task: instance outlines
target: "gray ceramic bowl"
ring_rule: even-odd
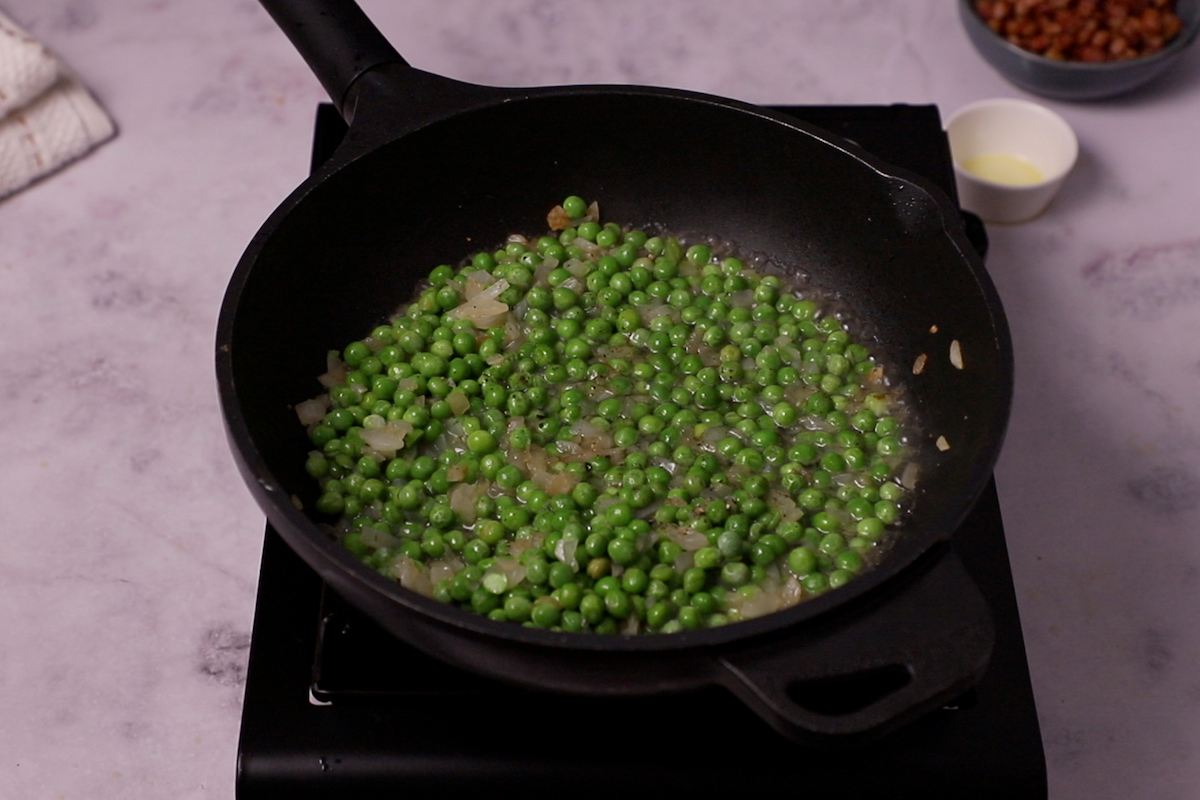
[[[1177,0],[1176,12],[1183,22],[1183,29],[1163,50],[1142,58],[1116,62],[1092,63],[1056,61],[1019,48],[992,31],[975,11],[973,0],[959,0],[959,8],[962,22],[972,43],[985,60],[1013,84],[1039,95],[1066,100],[1096,99],[1118,95],[1143,85],[1168,69],[1195,40],[1200,29],[1200,0]]]

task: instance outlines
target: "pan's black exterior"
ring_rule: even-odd
[[[553,689],[607,693],[655,692],[715,681],[730,686],[783,731],[850,734],[879,729],[959,692],[983,669],[991,648],[991,619],[969,580],[953,607],[859,641],[853,655],[832,664],[814,656],[832,619],[852,617],[950,556],[942,547],[988,481],[1003,436],[1012,390],[1011,350],[1005,319],[993,287],[962,232],[958,211],[941,192],[808,125],[745,104],[692,93],[641,87],[568,87],[507,91],[461,84],[411,69],[369,41],[372,65],[331,72],[319,37],[295,35],[291,12],[311,21],[318,2],[266,3],[315,66],[352,125],[346,142],[333,159],[282,204],[253,239],[232,277],[221,312],[217,340],[217,376],[229,439],[243,474],[276,530],[330,585],[392,631],[440,657],[509,679]],[[838,591],[777,614],[725,628],[655,637],[603,637],[560,634],[489,621],[412,593],[360,566],[302,512],[316,497],[302,466],[308,446],[290,405],[316,393],[326,350],[391,315],[431,266],[495,244],[511,231],[539,229],[548,203],[569,193],[600,199],[605,217],[734,239],[743,252],[761,252],[808,275],[809,283],[841,295],[849,324],[901,373],[923,352],[929,359],[923,374],[905,379],[928,457],[906,532],[880,567]],[[808,677],[816,662],[827,675],[899,662],[908,679],[880,701],[851,713],[816,715],[792,700],[787,677]],[[338,19],[355,30],[369,25],[350,3],[342,3]],[[959,340],[966,368],[950,366],[950,340]],[[952,444],[943,454],[931,446],[939,435]]]

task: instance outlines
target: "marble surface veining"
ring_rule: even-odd
[[[0,205],[0,505],[5,519],[0,544],[0,798],[224,798],[232,796],[236,741],[263,519],[244,488],[223,440],[212,370],[214,320],[229,273],[256,227],[306,172],[317,83],[263,11],[252,0],[0,0],[6,10],[65,58],[117,117],[121,137],[92,156]],[[1081,160],[1052,209],[1031,224],[993,228],[989,265],[1011,318],[1018,369],[1014,414],[997,475],[1054,798],[1150,797],[1177,800],[1200,797],[1200,633],[1192,621],[1200,594],[1200,419],[1200,194],[1200,53],[1197,46],[1174,73],[1141,94],[1091,106],[1050,103],[1077,129]],[[372,0],[364,5],[411,63],[434,72],[481,83],[631,82],[685,87],[760,102],[827,103],[936,102],[946,113],[975,98],[1024,95],[994,74],[969,48],[951,3],[854,0],[566,3],[543,0]]]

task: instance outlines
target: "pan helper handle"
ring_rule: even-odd
[[[996,634],[986,602],[954,554],[947,553],[895,595],[877,599],[874,614],[871,601],[857,612],[851,611],[837,624],[824,625],[819,618],[806,624],[790,639],[786,634],[719,657],[725,685],[767,721],[790,738],[801,740],[825,736],[846,742],[876,736],[954,699],[978,682],[990,658]]]

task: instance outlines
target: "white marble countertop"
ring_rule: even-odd
[[[240,704],[263,521],[237,474],[223,437],[213,376],[212,340],[221,294],[240,252],[268,212],[306,174],[314,106],[324,96],[297,55],[253,0],[3,0],[4,7],[72,65],[119,121],[120,138],[64,172],[0,204],[0,438],[6,451],[0,471],[0,586],[4,647],[0,652],[0,797],[231,797]],[[1097,105],[1051,104],[1076,128],[1083,158],[1051,211],[1028,225],[993,229],[989,266],[1008,310],[1016,344],[1017,388],[1010,432],[997,474],[1054,798],[1147,797],[1182,800],[1200,795],[1200,634],[1192,621],[1200,594],[1200,423],[1193,400],[1200,389],[1200,158],[1200,51],[1197,46],[1173,75],[1134,97]],[[364,6],[413,65],[463,80],[499,84],[628,82],[678,86],[765,103],[938,103],[945,113],[984,96],[1022,96],[975,56],[949,3],[770,0],[588,4],[471,0],[373,0]]]

